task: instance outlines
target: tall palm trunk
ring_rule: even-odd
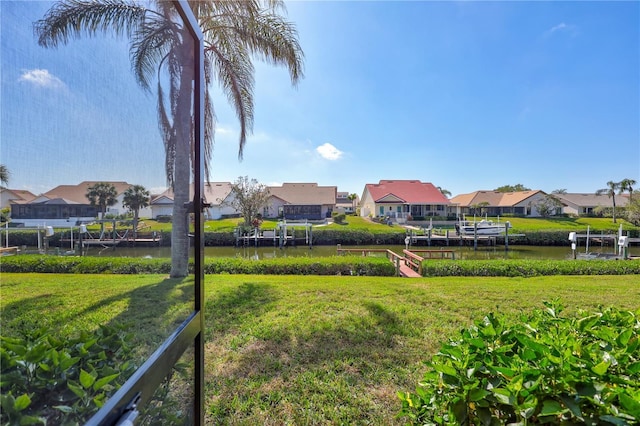
[[[616,223],[616,208],[615,193],[612,193],[612,197],[613,211],[613,223]]]
[[[174,196],[171,242],[172,267],[170,274],[172,278],[184,277],[188,274],[189,242],[188,230],[189,224],[189,213],[188,209],[191,168],[191,123],[193,70],[189,64],[193,62],[189,39],[185,37],[180,53],[183,58],[180,62],[182,66],[181,70],[176,112],[174,119],[175,155],[173,188]]]
[[[139,209],[137,208],[135,209],[134,210],[133,229],[133,238],[136,239],[137,237],[137,231],[139,216]]]

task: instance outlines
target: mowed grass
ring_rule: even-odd
[[[206,424],[362,424],[391,425],[405,423],[396,416],[400,406],[395,392],[413,390],[425,371],[424,361],[437,351],[443,341],[490,312],[499,312],[516,320],[521,313],[542,307],[542,301],[557,299],[566,307],[566,316],[580,309],[593,309],[601,305],[636,310],[640,304],[640,276],[566,276],[523,278],[426,278],[416,279],[364,277],[271,276],[243,275],[208,275],[206,279],[206,381]],[[139,344],[151,350],[189,308],[193,281],[174,281],[158,275],[126,276],[31,274],[3,274],[0,283],[2,310],[0,317],[3,335],[13,335],[21,329],[42,325],[62,334],[93,328],[99,323],[130,323]]]

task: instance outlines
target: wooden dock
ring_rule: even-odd
[[[422,262],[426,259],[455,259],[455,252],[452,250],[403,250],[403,254],[400,255],[388,249],[343,249],[338,244],[337,251],[338,255],[350,253],[365,256],[375,253],[379,254],[384,253],[387,258],[396,266],[396,274],[403,277],[414,278],[422,277]],[[416,254],[417,251],[420,255]]]
[[[14,255],[18,254],[19,250],[19,247],[17,246],[13,246],[9,247],[0,247],[0,256]]]

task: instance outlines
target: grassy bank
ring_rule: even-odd
[[[206,424],[403,424],[402,419],[395,418],[401,406],[395,392],[413,390],[425,371],[423,361],[435,352],[446,338],[489,312],[500,312],[516,320],[521,313],[540,307],[543,300],[559,299],[569,315],[580,309],[593,309],[601,305],[636,310],[640,304],[639,276],[557,276],[526,278],[426,278],[409,280],[397,278],[235,275],[207,275],[206,280]],[[126,324],[132,328],[141,354],[153,348],[189,306],[190,280],[172,281],[161,275],[104,276],[100,275],[16,274],[3,273],[0,288],[2,292],[2,311],[0,317],[3,335],[14,335],[27,328],[42,324],[61,334],[95,329],[98,324]]]
[[[568,245],[568,233],[572,231],[584,233],[589,226],[592,233],[616,233],[621,223],[625,233],[635,237],[640,235],[640,229],[621,219],[616,224],[609,218],[584,218],[501,218],[502,221],[509,220],[512,225],[511,234],[524,234],[525,237],[511,239],[510,244],[543,245]],[[338,244],[351,245],[402,245],[407,232],[405,227],[398,225],[389,226],[356,216],[347,216],[345,223],[317,224],[313,226],[313,240],[316,245]],[[233,231],[241,224],[243,219],[220,219],[205,222],[205,246],[229,246],[237,244]],[[37,246],[36,231],[26,231],[12,230],[9,235],[9,246]],[[159,222],[152,220],[144,220],[144,232],[157,232],[161,237],[164,246],[170,245],[171,233],[171,223]],[[60,238],[69,238],[69,229],[60,228],[50,240],[51,246],[60,246]],[[274,230],[279,221],[270,219],[262,222],[261,230]],[[100,234],[100,225],[92,225],[87,228],[96,236]],[[454,221],[443,225],[434,225],[436,229],[453,229]],[[126,222],[122,222],[117,225],[122,235],[130,225]],[[305,238],[304,229],[299,229],[295,231],[300,238]],[[415,223],[417,226],[428,226],[428,222]]]

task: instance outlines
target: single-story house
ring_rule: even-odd
[[[205,200],[210,206],[204,211],[206,219],[219,219],[225,216],[233,216],[239,213],[231,206],[231,202],[233,195],[230,182],[210,182],[204,184],[204,196]],[[173,202],[174,198],[172,189],[168,189],[161,194],[153,196],[150,204],[151,210],[151,217],[154,219],[160,216],[171,216],[173,213]],[[194,190],[193,184],[190,184],[189,200],[193,198]]]
[[[22,202],[16,201],[12,203],[11,221],[26,226],[42,226],[46,225],[59,227],[66,226],[75,226],[79,223],[93,221],[98,215],[98,206],[91,206],[88,202],[83,204],[70,200],[62,198],[55,198],[51,199],[41,196],[29,202]]]
[[[509,215],[533,217],[540,217],[536,206],[548,195],[540,190],[536,190],[509,192],[487,191],[482,190],[466,194],[461,194],[451,198],[451,202],[455,207],[457,216],[466,215],[478,215],[499,216]]]
[[[316,183],[283,183],[283,186],[269,186],[268,189],[270,194],[269,203],[264,209],[263,216],[267,218],[283,217],[284,219],[295,220],[300,220],[304,219],[313,220],[322,220],[331,216],[336,207],[337,190],[337,186],[320,186]]]
[[[25,226],[38,226],[42,225],[59,226],[75,225],[76,223],[94,221],[99,213],[99,207],[91,205],[86,196],[89,187],[103,181],[84,181],[77,185],[60,185],[28,201],[15,200],[11,202],[11,217],[13,223],[21,223]],[[105,182],[111,184],[116,188],[117,198],[116,204],[107,208],[106,214],[119,215],[128,211],[123,205],[124,192],[132,185],[126,182]],[[144,218],[144,211],[139,214]]]
[[[10,189],[6,188],[0,188],[0,209],[10,208],[11,202],[14,201],[27,202],[32,200],[36,198],[36,195],[27,190]]]
[[[580,216],[583,215],[591,215],[595,214],[598,208],[613,208],[613,199],[605,194],[597,195],[593,193],[567,193],[565,194],[555,194],[553,195],[563,203],[562,213]],[[626,207],[629,201],[629,197],[621,194],[615,196],[616,207]]]
[[[438,188],[431,183],[423,182],[419,180],[381,180],[376,184],[366,184],[360,201],[360,215],[364,217],[370,216],[387,217],[402,223],[409,218],[423,218],[431,216],[446,216],[450,201],[442,194]]]

